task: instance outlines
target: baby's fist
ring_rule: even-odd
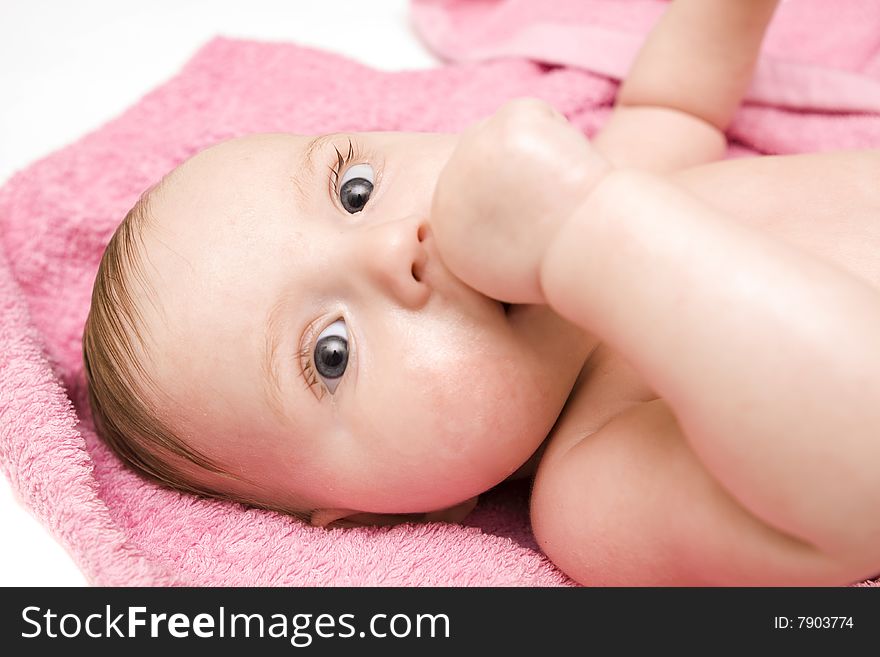
[[[544,303],[538,276],[543,255],[559,228],[608,168],[608,164],[590,145],[587,139],[550,105],[535,99],[517,99],[507,103],[491,116],[471,126],[462,133],[457,146],[439,178],[433,200],[431,223],[444,263],[464,282],[488,296],[511,303]]]

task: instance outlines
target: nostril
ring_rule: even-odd
[[[419,243],[425,240],[429,233],[429,229],[427,223],[422,223],[419,227],[417,232],[417,236]]]
[[[421,282],[421,273],[417,264],[418,263],[413,263],[411,270],[411,273],[413,277],[417,282]]]

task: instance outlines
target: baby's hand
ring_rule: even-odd
[[[466,129],[438,181],[433,200],[431,222],[443,261],[456,276],[485,295],[511,303],[545,303],[539,281],[539,270],[545,252],[559,228],[610,166],[581,133],[550,105],[535,99],[518,99],[507,103],[491,116]]]

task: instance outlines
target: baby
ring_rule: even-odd
[[[535,536],[548,557],[578,582],[593,584],[845,585],[880,570],[880,151],[718,161],[725,151],[724,131],[747,86],[776,0],[675,0],[652,32],[618,95],[614,114],[591,144],[550,106],[534,100],[515,100],[459,135],[375,133],[321,135],[258,134],[218,144],[192,157],[143,195],[111,238],[97,275],[82,348],[97,431],[129,465],[166,485],[294,514],[317,527],[464,519],[484,491],[512,476],[534,476],[530,509]]]

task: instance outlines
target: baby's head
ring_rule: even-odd
[[[220,143],[190,158],[144,194],[113,235],[99,267],[83,341],[89,396],[98,432],[123,460],[151,477],[180,489],[281,510],[322,525],[346,516],[377,523],[393,516],[356,514],[412,514],[448,510],[447,518],[459,519],[476,496],[508,477],[541,445],[565,402],[584,356],[579,331],[543,307],[517,307],[508,314],[502,304],[467,287],[444,267],[431,234],[429,214],[434,186],[458,139],[455,135],[423,133],[336,133],[315,138],[283,133],[253,135]]]

